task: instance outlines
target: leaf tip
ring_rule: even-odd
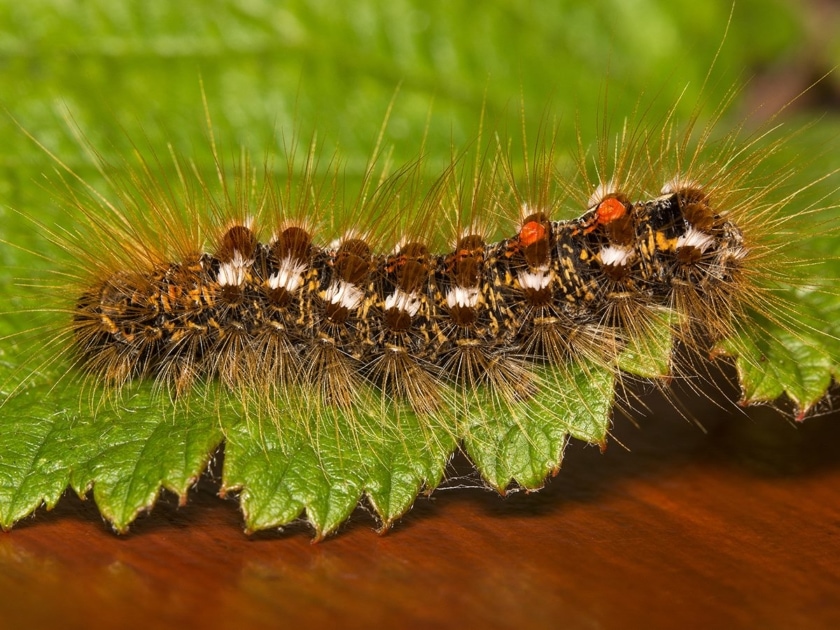
[[[116,534],[120,535],[124,535],[128,533],[131,521],[117,521],[109,520],[112,529]]]
[[[381,536],[383,536],[388,533],[391,529],[394,523],[394,519],[389,518],[387,519],[383,518],[380,522],[379,528],[376,528],[376,533]]]

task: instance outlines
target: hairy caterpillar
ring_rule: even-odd
[[[620,154],[610,178],[598,181],[577,218],[564,220],[552,216],[573,186],[552,170],[551,155],[541,147],[530,192],[518,192],[509,154],[501,147],[468,178],[456,162],[419,194],[418,164],[383,178],[348,212],[305,194],[315,183],[310,154],[296,208],[288,188],[284,197],[267,178],[262,191],[237,180],[232,194],[223,175],[221,199],[208,199],[213,210],[210,223],[184,231],[179,213],[167,204],[201,205],[185,186],[183,199],[156,199],[155,182],[140,182],[128,216],[106,201],[101,209],[124,221],[114,248],[100,248],[85,257],[85,267],[92,271],[72,311],[72,353],[81,370],[117,389],[134,378],[150,378],[178,398],[196,382],[219,378],[227,387],[276,391],[287,386],[319,390],[323,405],[351,406],[357,384],[367,382],[386,398],[406,402],[419,414],[441,408],[438,383],[466,391],[484,385],[505,401],[527,399],[534,382],[533,365],[559,366],[586,358],[613,367],[620,351],[658,315],[669,315],[680,338],[714,343],[732,334],[746,306],[761,307],[762,294],[747,276],[768,247],[760,228],[777,218],[780,202],[767,201],[768,187],[750,186],[746,180],[779,143],[748,151],[725,137],[712,161],[701,160],[712,128],[703,130],[693,154],[671,136],[635,138],[648,154],[648,164],[634,166],[640,156]],[[516,232],[495,241],[487,217],[512,217]],[[343,216],[356,223],[320,237],[320,222]],[[131,222],[146,213],[151,208],[150,228],[140,232]],[[175,244],[150,242],[160,233],[169,234]],[[206,182],[198,180],[202,195],[212,195]],[[400,212],[409,215],[412,224],[398,222]],[[247,161],[239,176],[250,177]],[[655,179],[673,168],[667,181]],[[93,221],[94,211],[80,208]]]
[[[672,336],[692,349],[709,351],[740,330],[754,309],[783,329],[792,329],[791,306],[774,297],[772,283],[785,280],[786,207],[810,186],[773,197],[793,172],[788,166],[761,175],[760,169],[786,139],[740,138],[739,130],[714,138],[718,113],[708,125],[678,132],[666,125],[627,127],[614,146],[605,140],[597,155],[598,171],[593,182],[583,154],[576,175],[558,171],[551,138],[536,149],[523,181],[505,140],[478,146],[475,167],[459,155],[438,176],[426,177],[423,160],[376,178],[373,158],[360,191],[348,204],[342,197],[340,178],[320,175],[314,148],[301,163],[291,149],[286,177],[278,181],[270,167],[261,182],[246,158],[231,175],[217,156],[218,185],[175,158],[175,178],[167,181],[148,160],[130,168],[105,169],[115,194],[107,197],[84,185],[81,193],[69,186],[66,201],[85,219],[70,236],[52,231],[52,238],[76,257],[76,270],[58,272],[69,300],[57,307],[64,317],[42,366],[67,358],[97,397],[133,390],[133,381],[151,382],[163,407],[181,408],[218,381],[260,419],[258,434],[303,435],[326,471],[332,465],[325,435],[375,451],[381,432],[398,445],[405,441],[403,422],[412,422],[422,435],[412,448],[440,451],[443,461],[459,441],[495,448],[483,432],[499,416],[511,418],[516,439],[542,454],[528,426],[533,420],[562,427],[562,434],[531,478],[506,472],[490,482],[503,490],[511,480],[533,488],[557,465],[568,433],[601,443],[605,436],[571,429],[559,409],[596,407],[610,398],[623,370],[653,378],[667,375],[672,345],[645,348],[646,339]],[[627,355],[663,356],[667,365],[657,373],[627,367]],[[339,525],[302,502],[320,535]],[[373,500],[386,525],[411,505],[412,496],[387,513]],[[341,460],[337,467],[349,479],[368,464]],[[376,493],[364,481],[348,495],[347,504]],[[440,481],[425,470],[411,483],[433,487]],[[799,211],[806,214],[825,206],[822,197]],[[595,385],[597,404],[581,382]],[[55,158],[73,180],[75,173]]]
[[[700,184],[675,180],[664,185],[660,198],[631,202],[624,191],[595,194],[590,211],[575,220],[553,221],[539,208],[524,217],[518,233],[491,244],[472,226],[458,234],[454,250],[434,254],[429,243],[407,234],[388,255],[355,230],[326,245],[316,245],[306,227],[281,218],[273,223],[282,226],[267,242],[260,242],[251,226],[237,223],[226,228],[209,252],[139,270],[121,269],[102,279],[79,296],[73,318],[74,352],[83,371],[118,388],[131,378],[153,378],[181,396],[195,380],[219,378],[227,385],[274,389],[295,385],[321,390],[323,405],[352,406],[355,380],[363,379],[380,388],[382,396],[405,400],[418,413],[436,411],[441,405],[438,382],[470,389],[484,384],[507,400],[527,399],[533,382],[530,364],[557,365],[575,359],[577,339],[615,349],[621,347],[635,319],[647,320],[663,308],[676,312],[691,327],[730,328],[729,318],[739,310],[728,295],[750,253],[740,229],[715,208]]]

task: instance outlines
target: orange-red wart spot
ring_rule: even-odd
[[[611,197],[599,203],[597,210],[597,215],[598,223],[602,225],[608,224],[624,216],[627,211],[626,205],[616,198]]]
[[[526,247],[530,246],[546,238],[546,227],[542,224],[536,221],[529,221],[522,226],[519,237],[521,246]]]

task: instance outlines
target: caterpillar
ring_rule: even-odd
[[[319,238],[318,218],[331,222],[348,213],[305,194],[314,184],[314,155],[308,157],[297,207],[266,178],[263,190],[244,188],[211,203],[211,224],[183,232],[182,217],[166,204],[201,204],[200,199],[155,199],[155,182],[135,183],[139,197],[116,240],[117,250],[84,254],[86,268],[94,271],[72,309],[72,354],[80,370],[118,390],[132,379],[150,379],[177,399],[197,381],[220,380],[227,388],[278,392],[287,387],[318,390],[321,404],[353,407],[355,391],[362,382],[375,387],[383,398],[406,403],[418,414],[445,408],[442,391],[453,388],[463,395],[481,385],[510,403],[528,398],[539,385],[533,366],[560,366],[586,359],[611,368],[628,341],[643,334],[657,316],[670,316],[679,339],[715,344],[733,333],[747,306],[760,306],[762,295],[747,276],[768,248],[759,227],[780,210],[779,202],[766,202],[767,189],[744,183],[779,143],[750,152],[725,137],[712,164],[699,160],[712,129],[703,130],[694,154],[682,155],[686,147],[669,137],[623,140],[660,154],[643,168],[631,166],[637,156],[622,154],[613,167],[620,176],[598,181],[577,218],[564,220],[551,216],[574,187],[552,170],[551,151],[541,148],[530,192],[518,192],[509,154],[502,145],[489,160],[485,150],[471,180],[454,163],[422,191],[419,163],[382,178],[350,211],[355,224]],[[497,240],[482,220],[515,214],[515,232]],[[146,213],[147,204],[160,218],[140,233],[131,223]],[[151,243],[157,234],[175,235],[176,248]],[[654,179],[682,159],[687,166],[658,183]],[[249,215],[255,198],[260,217]],[[430,225],[446,216],[443,230]],[[400,225],[399,211],[411,218]],[[247,161],[240,177],[249,178]],[[209,184],[199,181],[204,196]],[[93,221],[92,210],[80,208]]]
[[[133,378],[153,378],[179,396],[196,380],[219,378],[232,389],[242,386],[269,389],[295,385],[319,390],[324,405],[352,406],[356,378],[378,387],[383,396],[407,402],[416,413],[436,411],[442,404],[438,382],[469,389],[484,385],[506,400],[527,399],[534,380],[529,368],[534,364],[561,365],[580,353],[594,353],[596,342],[613,349],[621,348],[635,320],[649,320],[657,310],[677,311],[693,327],[729,328],[728,318],[737,311],[728,295],[750,254],[740,227],[728,220],[726,209],[717,209],[699,183],[676,179],[665,184],[656,199],[631,202],[624,191],[597,192],[587,213],[574,220],[552,220],[541,209],[525,207],[519,231],[510,237],[490,243],[472,225],[460,231],[452,251],[434,254],[428,242],[408,235],[387,254],[355,230],[320,246],[306,227],[281,218],[273,223],[282,226],[266,242],[259,242],[252,225],[236,223],[224,229],[209,252],[139,270],[124,269],[113,272],[79,296],[73,317],[74,351],[81,369],[116,388]]]
[[[772,326],[795,335],[794,306],[775,294],[775,286],[790,282],[787,228],[795,218],[826,211],[828,191],[790,215],[787,207],[829,177],[776,194],[795,173],[790,164],[760,172],[789,138],[714,133],[725,103],[704,127],[694,117],[683,131],[671,125],[632,123],[598,148],[594,178],[584,149],[572,173],[558,169],[554,137],[548,133],[524,159],[524,178],[504,136],[476,145],[474,162],[459,152],[435,175],[422,158],[393,170],[375,149],[358,193],[346,200],[338,167],[323,175],[314,142],[300,160],[293,140],[283,179],[267,161],[262,178],[247,157],[226,168],[214,144],[216,183],[176,156],[169,180],[156,158],[133,165],[99,165],[113,195],[102,194],[50,152],[69,180],[63,200],[83,219],[70,234],[39,226],[75,259],[75,270],[59,270],[52,292],[70,297],[53,309],[63,318],[38,355],[38,372],[65,360],[87,386],[94,403],[85,415],[125,418],[121,410],[138,391],[149,391],[165,417],[181,414],[175,424],[189,426],[202,400],[239,401],[234,422],[229,411],[218,411],[223,437],[259,445],[269,455],[257,474],[272,474],[272,451],[292,458],[301,447],[312,453],[307,465],[332,481],[326,492],[344,496],[340,508],[319,506],[306,486],[295,489],[287,511],[260,522],[248,514],[248,475],[225,478],[222,491],[242,490],[249,530],[284,524],[305,509],[320,538],[338,526],[363,494],[369,495],[386,528],[410,506],[419,489],[439,484],[449,455],[461,443],[491,485],[504,492],[511,482],[535,489],[557,468],[570,435],[603,445],[614,389],[635,376],[658,382],[690,369],[676,363],[675,342],[697,352],[721,353],[759,311]],[[372,469],[409,478],[394,506],[372,479]],[[511,444],[537,454],[523,465],[506,462]],[[200,472],[221,437],[207,429],[208,446],[196,464]],[[652,371],[634,366],[632,356],[666,363]],[[147,503],[139,501],[116,527],[122,530]],[[570,421],[577,409],[600,420]],[[406,452],[408,462],[392,463],[393,450]],[[501,420],[505,437],[487,436]],[[23,386],[13,389],[7,401],[27,394]]]

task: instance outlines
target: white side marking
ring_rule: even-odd
[[[524,289],[529,289],[537,291],[547,287],[550,283],[551,279],[551,273],[548,265],[542,265],[533,270],[523,270],[518,273],[518,279],[520,286]]]
[[[393,308],[406,312],[413,317],[418,312],[422,302],[416,292],[407,293],[398,288],[394,293],[386,297],[385,302],[385,310]]]
[[[693,247],[699,249],[702,254],[714,241],[714,237],[692,227],[689,227],[685,234],[684,234],[677,239],[676,248],[689,247]]]
[[[222,286],[240,286],[244,283],[247,271],[253,263],[253,260],[245,259],[239,251],[235,249],[232,258],[229,262],[221,263],[218,271],[217,282]]]
[[[470,287],[454,286],[447,294],[446,298],[448,307],[452,308],[456,306],[463,307],[473,308],[477,305],[479,296],[479,291],[478,287]]]
[[[601,263],[606,266],[624,266],[628,264],[635,258],[636,254],[635,250],[631,248],[612,245],[601,247],[600,254]]]
[[[268,284],[271,289],[275,289],[282,288],[289,292],[293,292],[299,288],[303,282],[303,274],[306,269],[306,264],[287,255],[280,263],[278,271],[270,276],[268,280]]]
[[[332,283],[327,289],[325,293],[325,300],[332,304],[337,304],[349,310],[354,310],[360,305],[364,297],[364,292],[352,283],[347,282],[343,280],[339,280]]]

